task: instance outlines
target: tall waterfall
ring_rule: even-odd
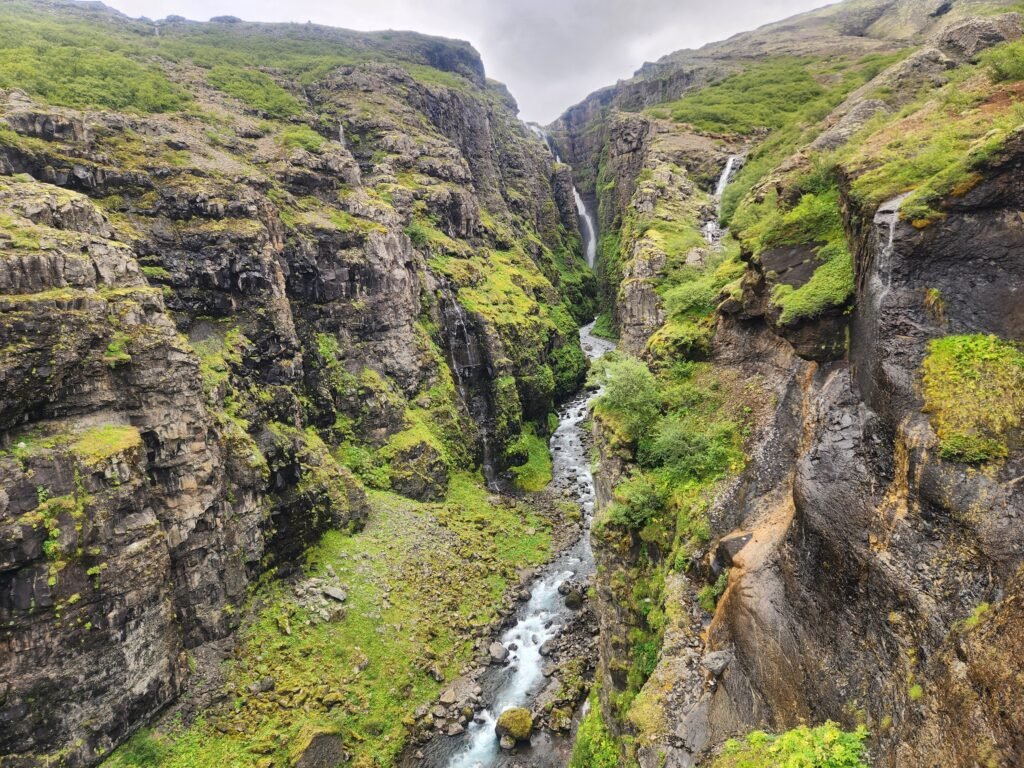
[[[591,269],[595,268],[597,245],[596,233],[593,220],[582,197],[574,186],[573,191],[578,214],[584,224],[583,232],[585,243],[585,249],[587,264]]]
[[[594,269],[596,263],[597,249],[597,238],[594,220],[588,209],[584,200],[573,184],[573,193],[578,215],[581,225],[581,232],[583,236],[586,261],[590,268]],[[561,159],[548,134],[540,127],[531,123],[526,123],[527,127],[541,139],[557,162],[562,163]]]

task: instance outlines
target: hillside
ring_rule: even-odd
[[[601,632],[596,719],[584,730],[614,755],[644,766],[761,765],[835,748],[835,765],[849,765],[862,748],[875,766],[1015,765],[1021,746],[1013,657],[1021,560],[1015,544],[1020,509],[1021,339],[1021,235],[1015,179],[1021,144],[1022,15],[1011,3],[845,2],[695,50],[673,53],[567,110],[548,131],[598,215],[603,324],[630,356],[605,371],[609,393],[595,405],[599,510],[595,528]],[[576,766],[601,752],[578,742]],[[761,732],[786,733],[776,745]]]
[[[521,123],[512,94],[491,79],[470,43],[405,32],[360,33],[309,24],[129,19],[97,2],[10,0],[0,17],[0,766],[227,767],[441,766],[706,768],[1016,766],[1024,749],[1020,672],[1024,542],[1024,218],[1024,7],[1009,0],[848,0],[697,49],[673,52],[571,107],[545,131]],[[585,258],[592,223],[598,236],[594,271]]]

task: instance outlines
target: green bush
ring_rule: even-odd
[[[656,424],[649,439],[641,442],[638,451],[638,458],[641,464],[648,467],[665,467],[675,482],[686,479],[697,481],[721,476],[734,464],[737,458],[735,425],[730,422],[706,422],[688,413],[684,412],[665,417]]]
[[[618,743],[605,724],[601,716],[599,701],[596,696],[592,696],[590,709],[579,726],[568,768],[617,768],[621,765],[619,757],[620,751]]]
[[[993,48],[983,53],[980,57],[981,62],[988,68],[991,78],[997,82],[1024,80],[1024,41],[1018,40],[1013,42]]]
[[[641,530],[665,511],[666,495],[650,475],[642,472],[621,483],[615,489],[613,503],[610,508],[608,518],[610,522],[623,526],[631,530]]]
[[[661,402],[658,383],[648,367],[634,358],[618,357],[605,362],[598,370],[604,381],[605,389],[595,406],[603,413],[612,415],[628,439],[636,442],[647,433],[660,414]]]
[[[208,82],[214,87],[238,99],[254,109],[270,117],[284,118],[296,115],[302,111],[302,107],[296,99],[270,77],[262,72],[225,65],[219,65],[212,68],[207,75]]]
[[[869,768],[865,743],[868,733],[863,727],[851,732],[842,731],[837,724],[830,721],[823,725],[813,728],[801,726],[779,735],[773,735],[760,731],[754,731],[741,740],[729,740],[725,745],[720,756],[712,763],[711,768]]]

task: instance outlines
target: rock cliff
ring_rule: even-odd
[[[1013,392],[1020,378],[1022,239],[1016,178],[1020,167],[1019,71],[1021,16],[967,3],[842,3],[699,50],[673,54],[572,108],[551,127],[551,135],[600,210],[602,288],[624,351],[644,360],[662,394],[652,415],[617,390],[598,403],[594,431],[601,452],[597,483],[602,519],[597,528],[600,716],[626,760],[645,766],[739,765],[720,753],[723,742],[757,729],[777,732],[832,720],[850,731],[866,725],[872,765],[1015,765],[1020,748],[1020,723],[1009,700],[1014,684],[1012,643],[993,640],[1012,626],[1020,579],[1020,399]],[[710,422],[709,407],[742,433],[744,460],[709,472],[693,466],[716,461],[720,427]],[[767,81],[823,87],[800,108],[775,102]],[[746,161],[717,201],[714,183],[730,155]],[[732,232],[718,243],[707,233],[717,204]],[[622,362],[606,376],[639,387],[641,377]],[[689,445],[689,462],[666,450],[668,435]],[[824,70],[844,59],[843,82]]]
[[[480,58],[467,44],[412,34],[366,35],[313,26],[130,20],[97,4],[17,1],[0,10],[5,33],[21,37],[24,69],[0,75],[0,672],[0,764],[93,764],[180,694],[192,675],[193,651],[234,631],[248,587],[268,569],[286,575],[325,531],[358,531],[367,515],[366,484],[427,501],[446,497],[450,474],[483,465],[490,476],[526,460],[520,433],[531,420],[543,434],[555,402],[576,390],[585,368],[575,320],[591,314],[596,288],[581,255],[569,176],[516,117],[515,103],[502,87],[486,79]],[[66,68],[69,43],[80,62]]]

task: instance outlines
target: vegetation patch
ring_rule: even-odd
[[[1021,415],[1024,411],[1024,354],[1018,346],[992,335],[949,335],[932,341],[922,367],[924,411],[930,415],[941,446],[941,455],[947,459],[969,463],[980,463],[1005,458],[1009,451],[1009,438],[1012,432],[1020,427]]]
[[[78,435],[70,444],[71,450],[88,464],[97,464],[108,458],[120,454],[138,447],[142,444],[141,436],[137,428],[124,425],[104,425],[92,428]]]
[[[488,632],[508,586],[518,584],[517,569],[547,560],[552,542],[546,521],[524,506],[490,506],[489,494],[476,477],[454,475],[448,497],[439,504],[421,504],[387,493],[370,492],[372,511],[365,531],[352,536],[331,531],[307,554],[305,574],[335,582],[347,593],[343,611],[326,621],[296,601],[291,586],[268,575],[256,588],[240,633],[239,651],[226,672],[234,693],[226,705],[189,724],[173,723],[137,735],[106,762],[116,768],[217,768],[294,763],[314,732],[340,734],[355,766],[393,766],[404,745],[413,710],[435,700],[442,688],[474,655],[474,636]],[[273,690],[253,684],[271,678]]]
[[[579,725],[568,768],[619,768],[624,764],[620,762],[620,745],[603,720],[601,714],[601,706],[596,693],[592,693],[590,699],[590,709]],[[636,763],[626,763],[631,766]]]
[[[159,67],[148,62],[145,53],[137,47],[111,34],[98,25],[84,25],[78,20],[41,12],[38,5],[21,2],[6,2],[0,10],[0,88],[20,88],[50,104],[82,108],[104,108],[141,113],[174,111],[184,108],[192,101],[186,91],[170,81]]]
[[[226,65],[216,65],[207,74],[207,81],[214,87],[238,99],[251,108],[267,116],[277,118],[286,118],[299,114],[302,110],[302,105],[287,91],[279,85],[269,76],[259,71]]]
[[[800,726],[782,734],[774,735],[759,731],[754,731],[741,740],[732,739],[726,742],[719,757],[712,762],[711,768],[777,768],[781,766],[796,768],[869,768],[866,741],[869,732],[862,727],[850,732],[842,730],[836,723],[830,721],[816,727]]]
[[[552,461],[547,439],[537,434],[536,426],[530,424],[526,424],[517,442],[516,448],[525,452],[527,459],[525,463],[512,469],[516,487],[526,492],[537,492],[543,490],[552,480]]]
[[[284,128],[279,135],[278,139],[282,146],[289,149],[301,149],[313,153],[320,153],[327,140],[313,129],[304,125],[297,125]]]

